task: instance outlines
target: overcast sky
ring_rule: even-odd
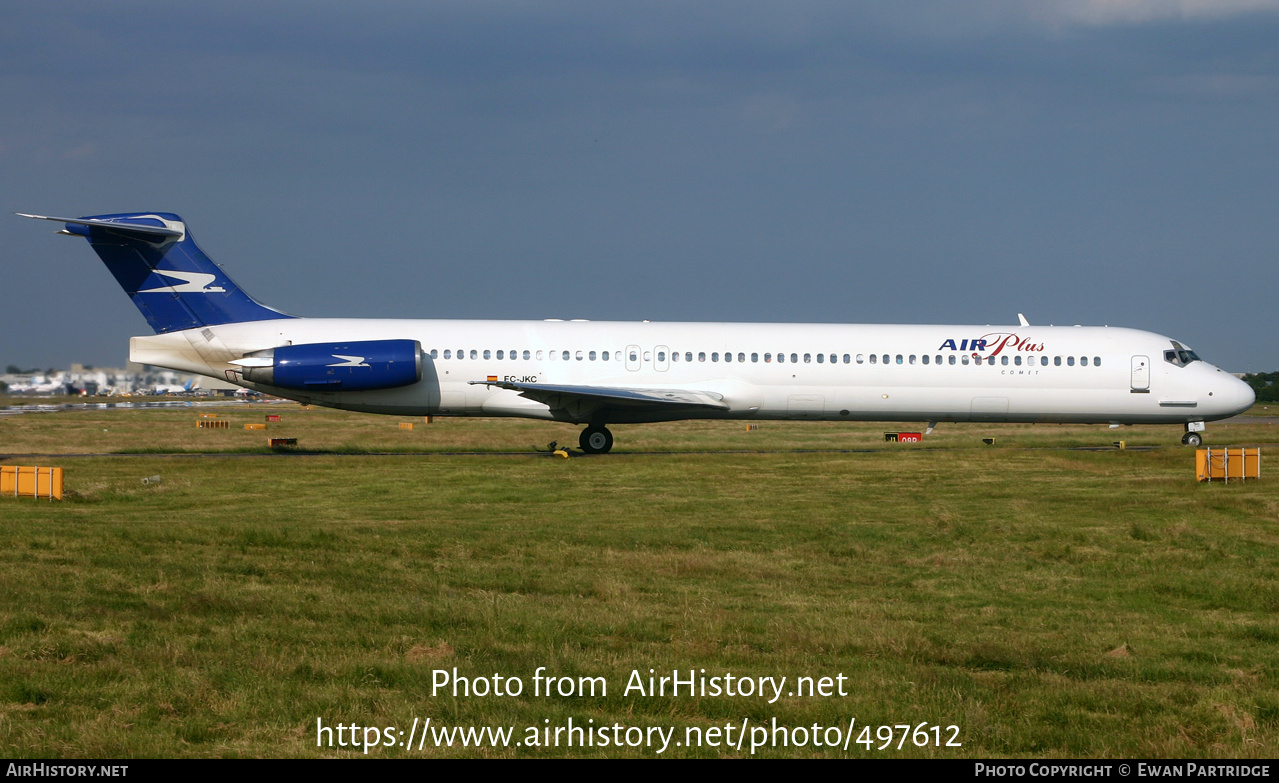
[[[1008,324],[1022,311],[1033,323],[1125,325],[1170,334],[1231,371],[1279,369],[1279,0],[1065,0],[942,2],[422,2],[8,3],[0,30],[0,179],[4,210],[70,216],[141,210],[178,212],[202,246],[251,296],[298,315]],[[130,336],[150,331],[84,240],[52,236],[53,225],[0,216],[0,366],[122,365]]]

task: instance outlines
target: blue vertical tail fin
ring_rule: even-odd
[[[213,325],[293,317],[260,304],[243,292],[197,245],[179,216],[171,213],[125,213],[72,218],[60,218],[18,213],[26,217],[64,222],[66,227],[58,233],[85,237],[157,334]]]

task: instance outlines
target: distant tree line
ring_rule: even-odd
[[[1243,380],[1251,386],[1256,394],[1257,402],[1279,402],[1279,371],[1265,373],[1252,373],[1244,375]]]

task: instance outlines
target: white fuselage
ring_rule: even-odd
[[[508,390],[471,383],[490,379],[616,388],[690,390],[717,395],[729,409],[673,414],[649,411],[609,415],[608,423],[698,418],[1129,423],[1181,423],[1225,418],[1249,407],[1254,397],[1246,384],[1206,362],[1176,363],[1164,359],[1174,342],[1155,333],[1116,327],[981,326],[348,319],[301,318],[229,324],[132,339],[131,360],[226,379],[243,386],[308,403],[356,411],[402,415],[507,416],[579,420]],[[378,391],[312,393],[247,383],[231,361],[252,352],[285,345],[385,339],[419,340],[424,353],[422,381],[409,386]]]

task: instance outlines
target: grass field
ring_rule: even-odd
[[[882,724],[957,726],[960,747],[913,746],[872,747],[759,747],[755,756],[984,757],[1273,757],[1279,737],[1279,493],[1270,479],[1227,486],[1194,482],[1192,450],[1178,446],[1178,429],[943,424],[922,446],[883,443],[884,424],[762,423],[758,431],[721,421],[618,427],[614,454],[562,461],[530,453],[553,439],[576,444],[576,427],[527,421],[441,420],[404,432],[396,420],[273,404],[211,409],[237,429],[197,431],[194,410],[80,411],[0,417],[0,452],[12,454],[106,453],[118,456],[23,458],[18,463],[63,466],[69,496],[61,502],[0,498],[0,756],[337,756],[361,751],[316,746],[316,722],[409,729],[415,718],[440,726],[514,726],[517,732],[573,724],[676,729],[764,725],[875,728]],[[750,677],[845,676],[846,696],[648,696],[623,693],[632,671]],[[654,747],[565,748],[560,747],[377,747],[369,756],[658,755]],[[431,695],[435,669],[472,677],[521,677],[521,696]],[[1277,428],[1263,419],[1209,426],[1208,444],[1275,444]],[[536,668],[559,677],[603,677],[608,694],[533,696]],[[751,748],[672,745],[662,756],[748,756]],[[298,438],[303,455],[275,455],[265,447],[266,434]],[[267,433],[241,429],[268,413],[283,416]],[[1149,450],[1105,449],[1118,439]]]

